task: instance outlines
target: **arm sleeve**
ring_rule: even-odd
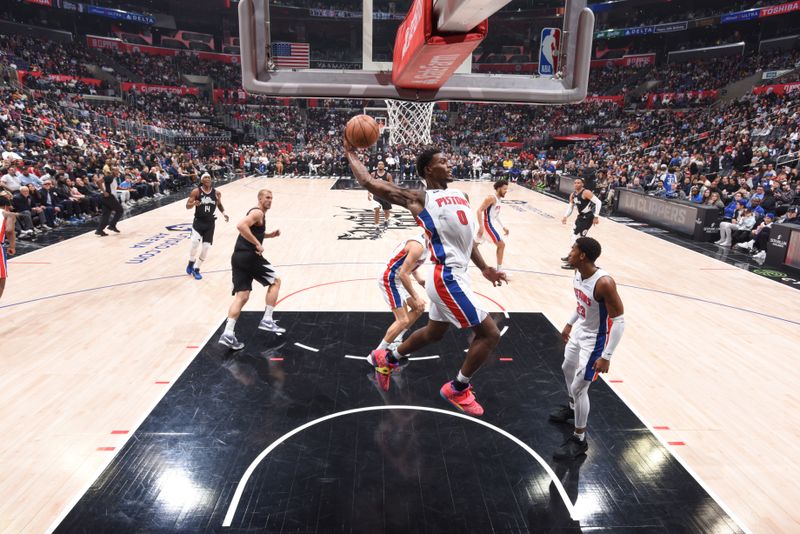
[[[601,210],[602,206],[602,202],[600,200],[597,196],[598,195],[593,195],[591,201],[594,205],[594,216],[599,218]]]
[[[572,316],[571,317],[567,322],[568,325],[572,326],[578,320],[580,316],[578,315],[577,311],[574,311]]]
[[[613,353],[620,341],[622,337],[625,327],[624,315],[619,315],[619,316],[612,318],[612,326],[609,333],[608,342],[601,356],[603,359],[610,360]]]
[[[564,217],[569,217],[572,213],[574,208],[574,204],[572,200],[572,196],[570,196],[570,199],[568,203],[568,206],[565,212]]]

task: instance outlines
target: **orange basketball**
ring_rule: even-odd
[[[370,116],[365,114],[361,114],[350,119],[346,125],[345,136],[348,142],[356,148],[366,148],[376,143],[380,134],[380,129],[378,123]]]

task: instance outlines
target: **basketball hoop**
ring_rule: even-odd
[[[434,102],[420,102],[386,99],[389,121],[388,125],[390,132],[389,145],[428,145],[432,144],[431,130]]]

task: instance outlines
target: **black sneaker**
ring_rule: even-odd
[[[549,420],[553,422],[564,423],[568,422],[570,420],[574,420],[575,415],[573,410],[567,405],[560,405],[557,409],[550,413]]]
[[[568,257],[563,257],[562,256],[561,261],[566,263],[568,261]]]
[[[109,226],[107,229],[112,231],[116,233],[120,233],[120,230],[115,226]]]
[[[574,267],[569,264],[565,263],[561,265],[561,269],[570,270],[575,270],[575,267]]]
[[[99,230],[95,232],[96,235],[101,236],[107,236],[108,234],[102,230]]]
[[[586,439],[581,440],[573,434],[562,445],[559,449],[554,452],[553,457],[558,460],[572,460],[586,453],[588,449],[588,443]]]

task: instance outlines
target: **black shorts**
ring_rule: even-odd
[[[232,294],[242,291],[251,291],[253,279],[265,286],[271,285],[278,279],[278,275],[267,260],[253,251],[234,251],[231,258],[233,289]]]
[[[215,223],[211,222],[209,223],[195,220],[192,227],[194,232],[196,232],[201,238],[203,243],[213,244],[213,240],[215,228]]]
[[[373,196],[374,200],[379,204],[381,209],[386,210],[391,210],[392,206],[393,205],[389,202],[377,196]]]
[[[591,215],[581,215],[576,218],[574,230],[574,235],[584,237],[587,235],[588,231],[592,226],[594,215],[590,214]]]

